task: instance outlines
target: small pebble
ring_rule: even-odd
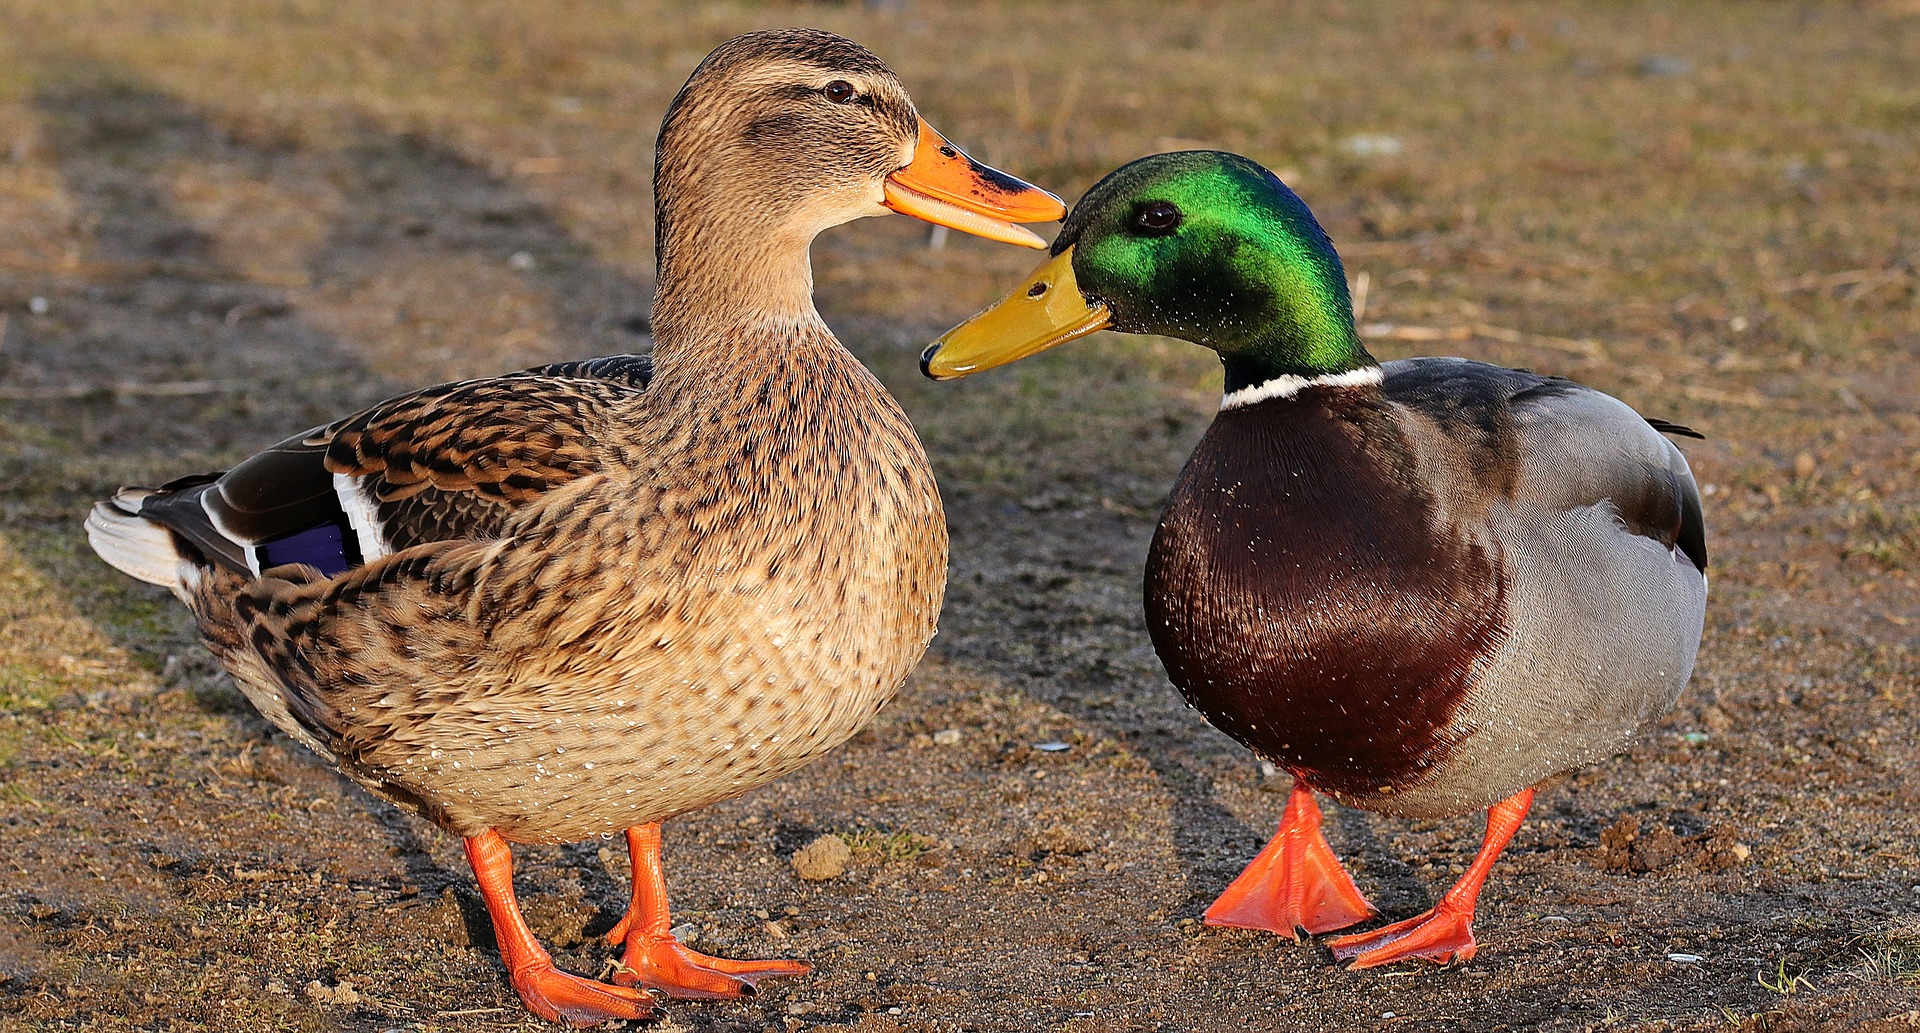
[[[852,852],[849,846],[837,836],[825,834],[818,837],[793,855],[790,861],[795,872],[801,878],[808,881],[825,881],[838,877],[844,873]]]
[[[29,311],[35,315],[45,315],[49,310],[50,304],[47,298],[39,296],[34,296],[29,299],[28,306]]]
[[[1070,744],[1059,741],[1049,741],[1035,744],[1034,748],[1043,752],[1060,752],[1068,750],[1071,748]]]
[[[1340,142],[1342,151],[1358,157],[1378,157],[1398,155],[1404,150],[1403,141],[1398,137],[1386,134],[1368,133],[1351,135]]]
[[[531,253],[524,251],[519,251],[512,254],[509,259],[509,266],[517,271],[532,271],[536,266],[536,260]]]
[[[1646,76],[1680,76],[1688,74],[1693,70],[1692,63],[1686,59],[1667,55],[1649,55],[1640,59],[1637,66],[1640,73]]]
[[[934,745],[946,746],[957,745],[962,739],[962,731],[956,728],[949,728],[934,732],[931,738]]]
[[[1571,919],[1564,916],[1556,915],[1547,915],[1540,918],[1541,922],[1560,924],[1571,924]]]
[[[1669,961],[1686,964],[1697,963],[1704,961],[1703,957],[1698,955],[1685,953],[1669,953],[1667,956]]]
[[[668,934],[683,945],[690,945],[697,941],[700,931],[700,926],[692,922],[684,922],[672,927]]]

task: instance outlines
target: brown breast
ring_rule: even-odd
[[[1321,789],[1359,799],[1412,785],[1448,756],[1456,713],[1466,696],[1476,666],[1505,637],[1501,573],[1486,547],[1436,530],[1433,504],[1413,475],[1413,461],[1378,395],[1360,391],[1311,391],[1297,398],[1228,410],[1211,427],[1177,482],[1151,549],[1146,578],[1146,611],[1153,640],[1175,686],[1218,728]]]

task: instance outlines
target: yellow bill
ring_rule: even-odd
[[[1110,326],[1111,316],[1104,304],[1090,303],[1081,295],[1072,268],[1072,246],[1044,263],[1003,300],[942,336],[922,353],[922,373],[935,380],[950,380],[1009,363]]]

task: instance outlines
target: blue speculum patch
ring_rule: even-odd
[[[264,543],[259,548],[260,569],[287,564],[305,564],[316,568],[329,577],[342,573],[359,562],[357,544],[343,523],[333,523],[311,528]]]

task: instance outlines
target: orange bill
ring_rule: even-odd
[[[1015,224],[1062,220],[1067,212],[1064,203],[1055,195],[973,160],[921,120],[918,144],[912,161],[884,180],[884,204],[891,210],[993,240],[1041,249],[1047,246],[1041,237]]]

